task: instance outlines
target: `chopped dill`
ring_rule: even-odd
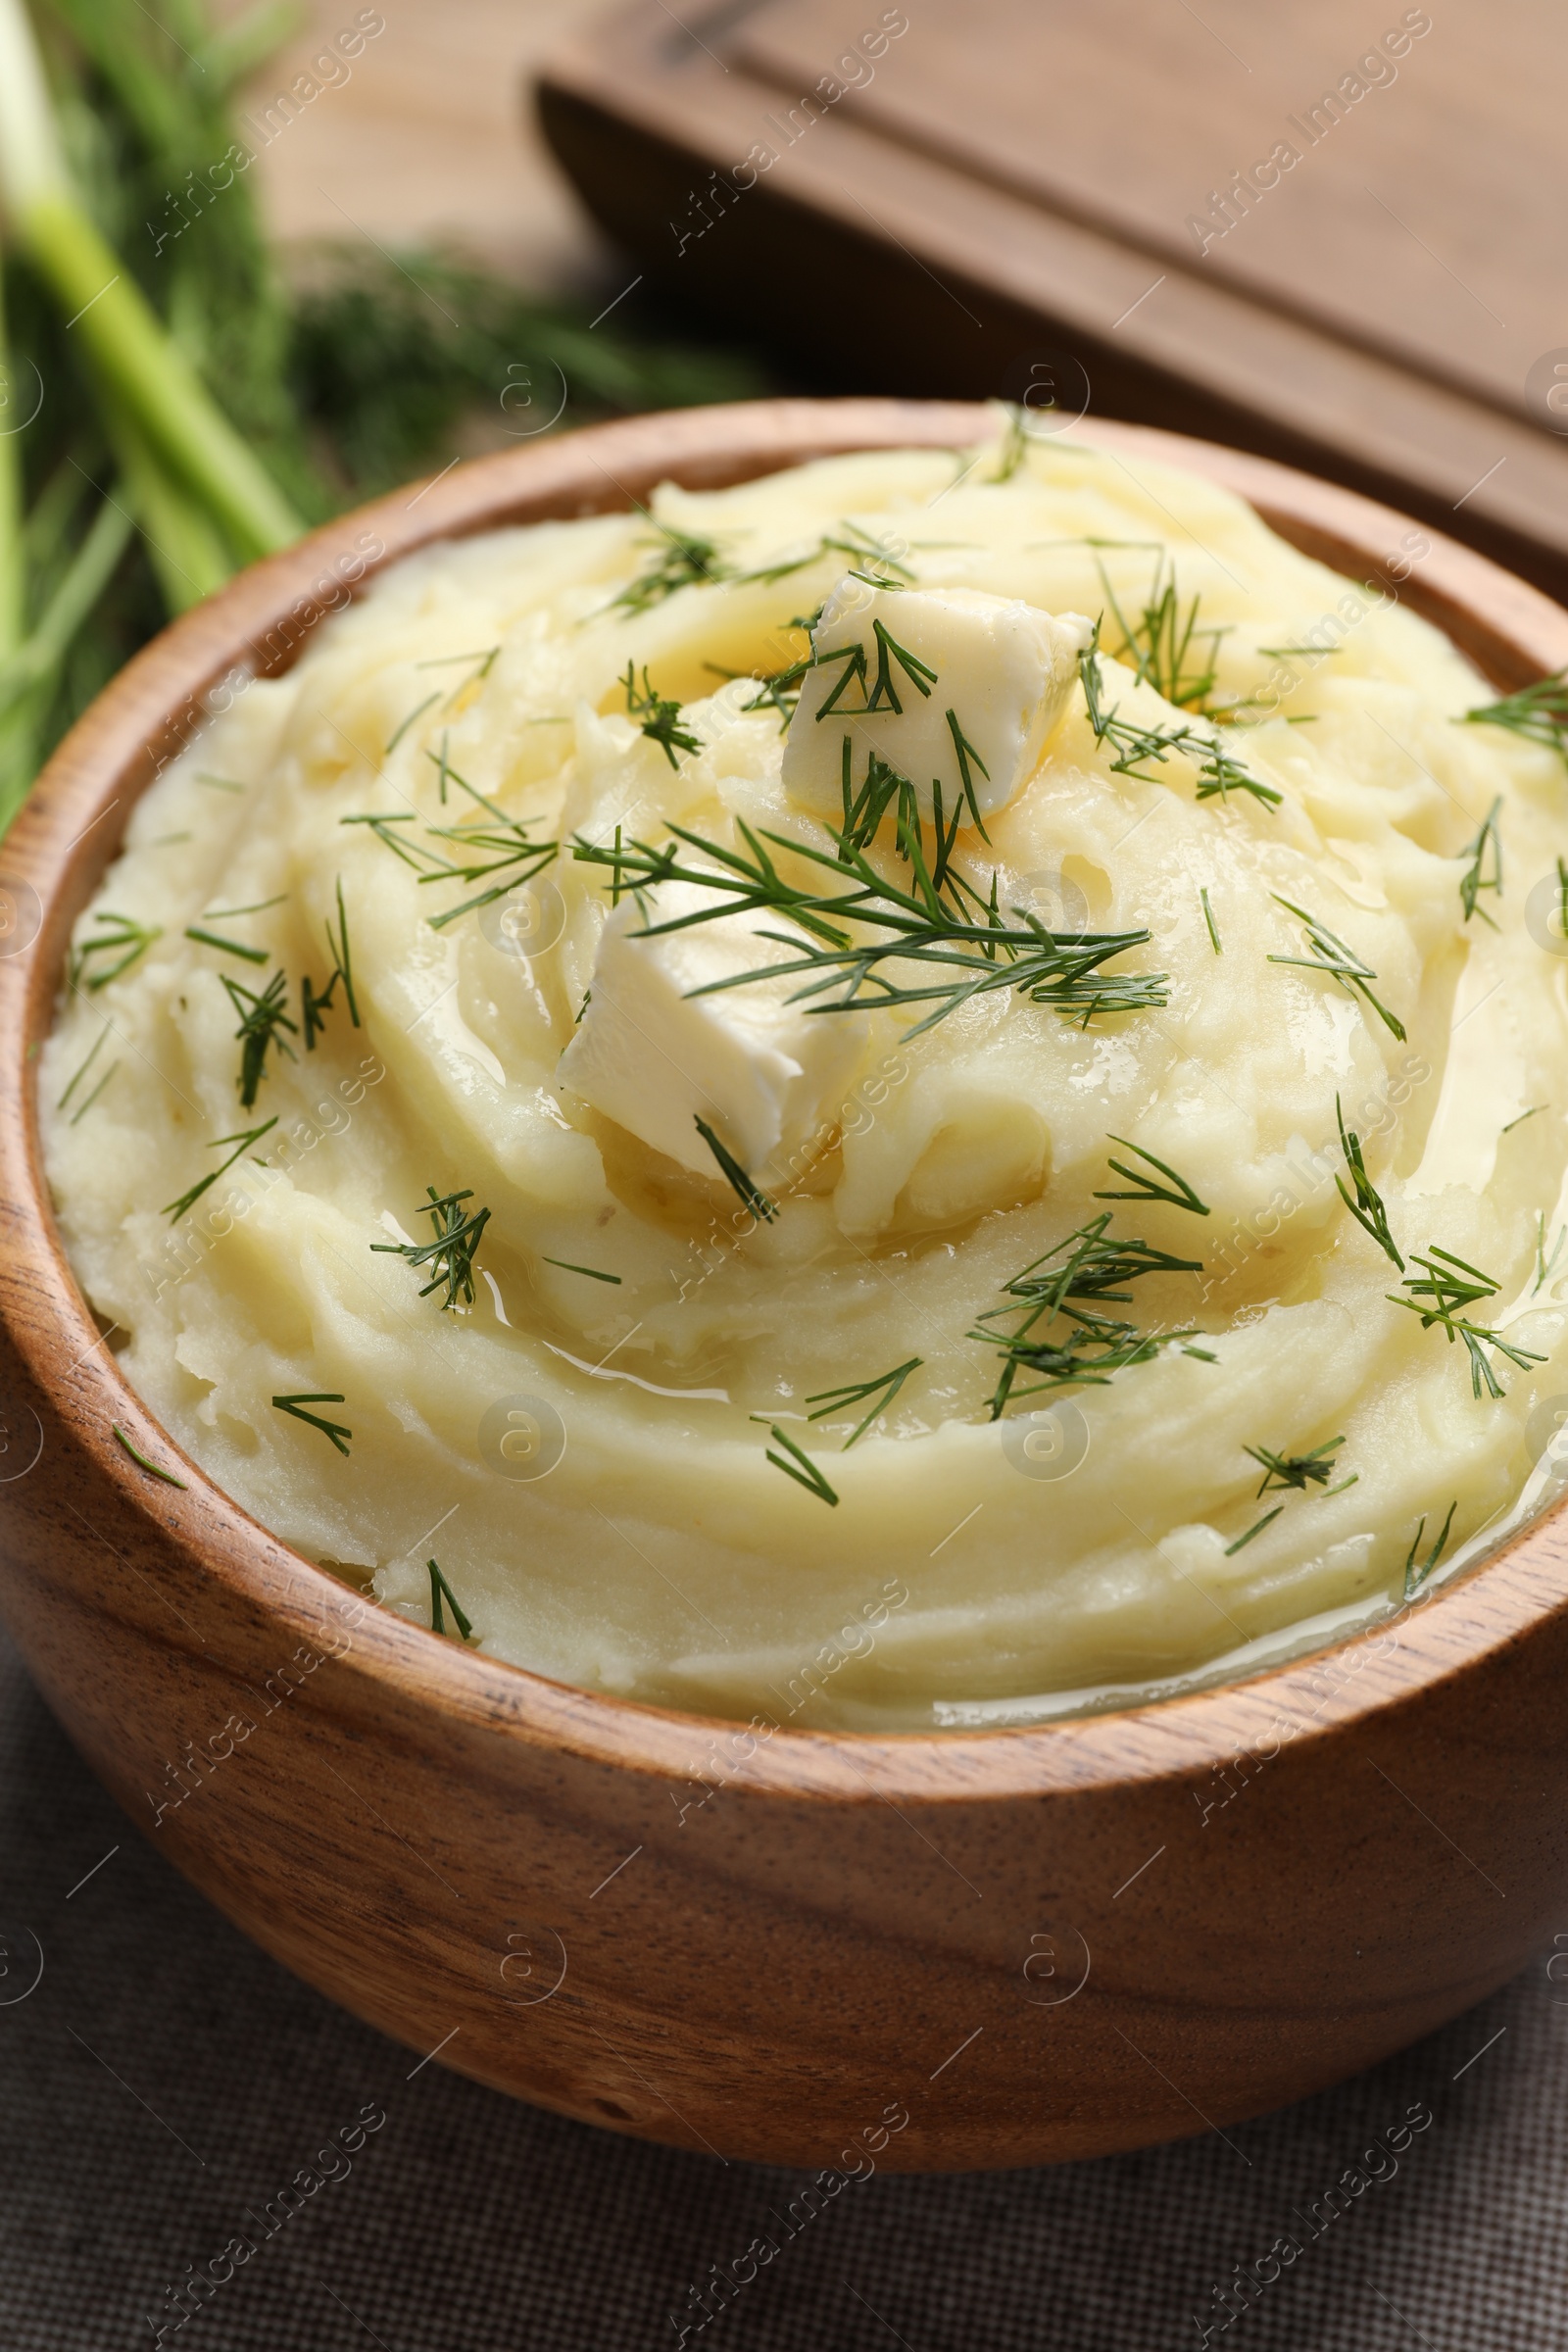
[[[441,698],[438,690],[433,692],[408,713],[385,746],[383,756],[390,756],[419,716]]]
[[[876,676],[867,684],[869,673],[867,649],[858,641],[815,655],[814,665],[822,668],[837,661],[844,663],[838,682],[813,715],[819,723],[837,708],[853,679],[859,685],[862,699],[859,705],[844,705],[844,715],[871,715],[885,709],[902,716],[904,708],[892,670],[895,662],[921,698],[928,699],[939,673],[896,640],[879,616],[872,619],[872,632],[877,652]]]
[[[959,771],[961,801],[967,804],[975,826],[984,840],[989,841],[977,803],[970,761],[978,769],[981,776],[990,781],[989,771],[975,748],[964,735],[955,710],[951,707],[946,710],[946,720],[953,739]],[[958,820],[956,809],[955,826]],[[940,812],[937,824],[940,832]]]
[[[275,1115],[258,1127],[217,1139],[205,1148],[213,1150],[231,1144],[237,1147],[220,1165],[203,1178],[176,1200],[168,1204],[162,1212],[175,1222],[217,1182],[247,1149],[278,1123]]]
[[[1482,1344],[1494,1348],[1519,1369],[1547,1359],[1508,1342],[1494,1328],[1479,1326],[1459,1311],[1496,1295],[1499,1285],[1494,1278],[1433,1243],[1427,1253],[1413,1252],[1413,1262],[1424,1270],[1420,1276],[1407,1276],[1403,1287],[1412,1295],[1405,1298],[1386,1295],[1392,1302],[1420,1316],[1423,1330],[1441,1326],[1450,1346],[1456,1337],[1464,1342],[1470,1360],[1473,1396],[1479,1399],[1484,1385],[1494,1400],[1504,1395]]]
[[[1170,1180],[1169,1188],[1154,1182],[1141,1171],[1113,1158],[1107,1162],[1111,1170],[1125,1177],[1137,1189],[1129,1191],[1099,1191],[1092,1196],[1096,1199],[1165,1202],[1206,1217],[1211,1213],[1188,1182],[1166,1163],[1142,1148],[1119,1136],[1109,1135],[1107,1140],[1120,1145]]]
[[[331,1421],[305,1408],[319,1403],[340,1404],[347,1400],[342,1394],[331,1393],[302,1393],[294,1396],[273,1396],[270,1400],[272,1406],[311,1426],[328,1438],[340,1454],[348,1456],[352,1430],[345,1426]]]
[[[1207,887],[1200,888],[1200,896],[1204,919],[1214,954],[1218,956],[1224,953],[1209,900]]]
[[[143,1454],[118,1423],[111,1423],[112,1433],[123,1450],[142,1468],[161,1481],[180,1491],[188,1491],[186,1483],[160,1467]]]
[[[84,1059],[78,1066],[57,1102],[56,1110],[64,1110],[75,1088],[86,1074],[99,1052],[111,1033],[113,1022],[107,1021]]]
[[[640,542],[656,551],[651,563],[603,609],[639,613],[684,588],[698,583],[720,583],[736,576],[722,556],[718,543],[702,535],[680,531],[648,514],[659,538]]]
[[[913,572],[851,520],[841,520],[836,533],[823,534],[813,548],[799,557],[789,557],[760,568],[734,575],[738,584],[774,584],[836,552],[849,556],[857,565],[875,564],[890,575],[898,575],[906,583],[914,578]],[[875,586],[892,587],[898,584],[897,578],[876,579],[862,568],[855,574]]]
[[[781,1455],[768,1448],[764,1458],[831,1507],[837,1507],[840,1497],[815,1463],[776,1423],[770,1426],[770,1436],[785,1451]]]
[[[335,938],[329,916],[324,925],[328,948],[333,957],[333,965],[324,990],[318,993],[308,975],[302,979],[302,1012],[305,1048],[309,1052],[314,1051],[316,1037],[325,1029],[324,1015],[333,1005],[336,987],[341,979],[352,1025],[356,1028],[361,1026],[353,981],[351,949],[340,876],[336,884],[338,930]]]
[[[281,967],[259,995],[225,974],[219,975],[241,1023],[234,1035],[242,1047],[240,1070],[236,1081],[243,1107],[253,1107],[263,1079],[267,1075],[266,1058],[270,1047],[295,1059],[284,1033],[298,1035],[297,1025],[286,1011],[286,979]]]
[[[642,842],[606,847],[577,839],[573,858],[612,868],[616,892],[686,881],[701,888],[706,903],[687,914],[648,925],[640,936],[651,937],[731,913],[761,911],[782,915],[812,936],[763,931],[757,936],[800,951],[794,957],[706,984],[695,995],[799,973],[804,983],[792,1001],[826,999],[808,1006],[813,1015],[887,1005],[934,1004],[935,1009],[906,1034],[912,1039],[974,996],[1013,989],[1086,1025],[1097,1013],[1142,1010],[1167,1003],[1165,974],[1102,974],[1100,964],[1150,940],[1148,930],[1056,937],[1024,908],[1016,925],[1004,920],[993,894],[989,903],[950,870],[946,900],[935,887],[916,830],[901,827],[901,843],[913,869],[911,890],[900,890],[842,841],[836,856],[773,833],[759,835],[740,821],[746,852],[730,850],[671,822],[672,842],[657,850]],[[788,883],[773,864],[764,841],[854,884],[853,889],[825,894]],[[916,963],[932,977],[927,985],[886,979],[879,967],[894,960]],[[857,942],[842,926],[845,919],[872,930],[873,938]],[[679,841],[701,853],[703,865],[680,863]]]
[[[889,1410],[908,1377],[922,1365],[923,1359],[914,1357],[885,1374],[863,1383],[852,1384],[806,1396],[805,1401],[819,1408],[807,1417],[813,1422],[871,1398],[876,1399],[841,1448],[847,1452],[878,1417]]]
[[[1456,1497],[1451,1503],[1437,1541],[1424,1561],[1417,1565],[1417,1554],[1424,1535],[1427,1522],[1423,1513],[1404,1565],[1403,1578],[1403,1596],[1405,1600],[1411,1599],[1439,1563],[1446,1544],[1457,1506]]]
[[[1545,1238],[1546,1220],[1544,1211],[1538,1212],[1537,1274],[1531,1296],[1537,1295],[1555,1270],[1565,1243],[1568,1239],[1568,1226],[1560,1227],[1554,1241],[1549,1261],[1545,1254]]]
[[[1101,557],[1095,559],[1109,611],[1121,634],[1121,644],[1105,650],[1134,668],[1139,681],[1150,685],[1170,705],[1204,714],[1217,678],[1216,662],[1219,641],[1228,630],[1223,626],[1198,628],[1200,597],[1195,594],[1184,611],[1179,601],[1174,560],[1167,579],[1165,575],[1166,552],[1157,551],[1152,584],[1137,616],[1131,622],[1122,612]],[[1206,646],[1206,655],[1194,650]]]
[[[1487,723],[1498,726],[1559,755],[1568,764],[1568,667],[1494,703],[1468,710],[1457,723]]]
[[[1174,752],[1196,762],[1199,772],[1194,795],[1200,802],[1217,796],[1227,800],[1233,790],[1245,791],[1270,810],[1281,805],[1283,794],[1255,777],[1213,735],[1186,721],[1174,728],[1120,719],[1117,706],[1106,711],[1101,698],[1102,680],[1099,662],[1098,625],[1096,643],[1078,658],[1089,720],[1098,746],[1108,744],[1115,755],[1110,763],[1111,773],[1126,774],[1147,782],[1159,781],[1148,769],[1147,761],[1163,764]]]
[[[433,1277],[417,1294],[421,1298],[446,1284],[447,1295],[441,1302],[442,1312],[474,1302],[472,1269],[477,1248],[491,1213],[488,1207],[465,1214],[461,1204],[474,1197],[469,1189],[441,1196],[428,1185],[429,1203],[418,1212],[432,1216],[435,1236],[427,1243],[370,1244],[372,1251],[403,1255],[415,1270],[430,1267]]]
[[[161,926],[143,926],[127,916],[106,911],[95,914],[92,921],[100,927],[100,934],[74,947],[68,964],[67,984],[74,992],[84,986],[88,993],[97,993],[127,970],[163,933]],[[99,955],[116,958],[107,968],[92,968],[92,959]]]
[[[1505,1135],[1549,1106],[1545,1104],[1532,1105],[1503,1126],[1498,1134]]]
[[[1304,1493],[1310,1483],[1325,1488],[1338,1466],[1332,1457],[1347,1441],[1343,1433],[1301,1455],[1280,1454],[1262,1446],[1248,1446],[1243,1448],[1265,1472],[1257,1493],[1257,1499],[1273,1490],[1293,1490]]]
[[[1021,1396],[1072,1385],[1106,1385],[1114,1372],[1154,1359],[1163,1346],[1193,1340],[1195,1330],[1146,1334],[1131,1323],[1071,1302],[1076,1298],[1127,1304],[1133,1294],[1122,1286],[1152,1273],[1201,1273],[1202,1261],[1184,1260],[1140,1239],[1109,1236],[1112,1213],[1109,1209],[1061,1240],[1002,1286],[1013,1303],[985,1311],[968,1337],[1000,1351],[1004,1361],[991,1402],[991,1419],[999,1419],[1021,1373],[1039,1374],[1037,1387],[1016,1392]],[[1051,1327],[1059,1317],[1071,1327],[1062,1337],[1051,1337]],[[992,1328],[1010,1319],[1010,1330]]]
[[[191,941],[239,957],[254,964],[264,965],[270,960],[270,951],[231,941],[199,927],[192,926],[185,929],[183,936]]]
[[[121,1065],[118,1056],[99,1079],[73,1114],[69,1123],[74,1128],[84,1116],[102,1095]]]
[[[1490,890],[1500,898],[1503,886],[1501,843],[1497,820],[1502,799],[1499,795],[1494,802],[1475,839],[1462,854],[1471,861],[1460,880],[1459,891],[1466,924],[1478,913],[1494,930],[1498,927],[1492,916],[1479,906],[1479,893]],[[1489,857],[1492,862],[1490,876],[1486,870]]]
[[[719,1168],[744,1206],[760,1221],[771,1222],[777,1217],[777,1205],[758,1187],[745,1169],[726,1149],[710,1125],[698,1116],[695,1123],[699,1133],[711,1152]]]
[[[1258,1520],[1241,1537],[1225,1548],[1224,1554],[1227,1558],[1233,1556],[1280,1516],[1285,1506],[1281,1504],[1275,1506]]]
[[[641,721],[640,732],[662,748],[671,769],[678,767],[676,748],[695,755],[703,749],[702,739],[680,724],[681,703],[659,695],[650,685],[648,667],[644,665],[642,689],[635,688],[635,664],[629,661],[625,676],[620,682],[625,690],[628,714]]]
[[[620,1286],[622,1282],[621,1276],[552,1257],[542,1253],[543,1261],[561,1268],[610,1285]]]
[[[285,903],[291,893],[282,892],[264,902],[253,903],[242,907],[206,909],[201,919],[207,921],[233,919],[256,912],[268,910],[276,906]]]
[[[450,1608],[461,1640],[466,1642],[471,1639],[471,1622],[460,1605],[448,1580],[432,1556],[427,1561],[431,1594],[431,1629],[438,1637],[447,1635],[443,1614],[443,1599]]]
[[[1354,1200],[1340,1177],[1336,1174],[1336,1187],[1349,1212],[1402,1273],[1405,1262],[1391,1234],[1386,1205],[1367,1175],[1360,1139],[1354,1131],[1347,1132],[1340,1096],[1336,1094],[1336,1108],[1341,1144],[1347,1167],[1354,1188]]]
[[[1275,963],[1326,973],[1351,995],[1360,995],[1399,1042],[1404,1042],[1407,1034],[1401,1022],[1379,1001],[1367,984],[1378,974],[1322,922],[1300,906],[1274,893],[1275,902],[1299,919],[1305,927],[1307,944],[1313,953],[1307,956],[1286,956],[1271,953],[1267,959]]]
[[[236,794],[243,794],[248,788],[244,783],[217,775],[207,771],[197,771],[194,780],[198,783],[214,788]]]

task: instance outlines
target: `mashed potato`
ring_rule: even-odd
[[[908,1728],[1018,1721],[1238,1668],[1365,1619],[1490,1544],[1532,1501],[1564,1399],[1568,1065],[1559,871],[1565,774],[1554,751],[1462,716],[1493,693],[1446,640],[1383,590],[1351,588],[1199,478],[1073,446],[1003,441],[965,460],[930,451],[857,455],[621,514],[494,532],[401,563],[321,630],[289,675],[253,684],[149,790],[76,939],[71,981],[39,1068],[49,1170],[67,1250],[137,1393],[192,1458],[270,1529],[404,1613],[566,1683],[718,1714]],[[711,879],[760,845],[790,891],[919,890],[889,806],[857,882],[808,798],[785,790],[785,721],[816,610],[855,573],[881,612],[915,592],[960,589],[1101,622],[1101,636],[1019,789],[983,818],[948,798],[950,867],[924,946],[876,967],[853,1006],[808,1014],[797,989],[847,972],[818,965],[691,998],[687,989],[833,949],[784,911],[727,910]],[[1034,975],[941,1001],[989,970]],[[922,858],[938,858],[923,775]],[[649,880],[671,849],[689,879]],[[671,907],[700,919],[649,940]]]

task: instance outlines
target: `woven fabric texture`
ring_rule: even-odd
[[[165,2341],[193,2352],[675,2352],[692,2288],[742,2252],[807,2177],[669,2152],[555,2119],[415,2060],[289,1977],[220,1919],[131,1829],[83,1767],[0,1641],[0,2345],[8,2352],[111,2352],[153,2344],[186,2266],[207,2265],[305,2164],[334,2178]],[[1254,2352],[1568,2352],[1568,1990],[1543,1957],[1507,1989],[1429,2040],[1335,2091],[1226,2134],[1083,2166],[981,2176],[869,2179],[845,2192],[687,2342],[708,2352],[1171,2352],[1208,2342]],[[1368,2156],[1364,2172],[1383,2174],[1220,2329],[1215,2288],[1259,2257],[1409,2109],[1424,2103],[1434,2119],[1398,2156]],[[329,2135],[355,2152],[319,2161]]]

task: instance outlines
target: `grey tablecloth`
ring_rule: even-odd
[[[799,2185],[798,2177],[638,2145],[510,2102],[409,2056],[291,1979],[219,1919],[123,1820],[77,1759],[0,1642],[0,2344],[6,2352],[115,2352],[164,2339],[187,2352],[334,2352],[379,2344],[387,2352],[675,2352],[694,2287],[734,2263]],[[1504,1992],[1409,2052],[1336,2091],[1227,2135],[1051,2172],[866,2180],[848,2189],[685,2341],[710,2352],[1176,2352],[1209,2342],[1280,2352],[1545,2352],[1568,2343],[1568,1983],[1554,1984],[1545,1955]],[[1414,2106],[1434,2118],[1397,2158],[1373,2154],[1348,2209],[1313,2234],[1313,2202]],[[168,2291],[193,2264],[208,2266],[238,2230],[260,2246],[176,2332]],[[264,2238],[267,2205],[300,2167],[338,2174]],[[1241,2262],[1260,2274],[1222,2331],[1215,2289]],[[1301,2250],[1282,2266],[1268,2251],[1283,2236]],[[352,2156],[318,2157],[346,2129]],[[354,2147],[362,2111],[385,2119]]]

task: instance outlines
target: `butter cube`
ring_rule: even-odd
[[[787,1002],[810,977],[796,972],[701,997],[690,993],[710,982],[790,959],[790,950],[757,934],[791,928],[782,918],[760,912],[720,916],[656,937],[640,938],[646,917],[628,897],[610,914],[597,951],[587,1009],[557,1069],[562,1084],[648,1145],[695,1173],[713,1178],[717,1163],[695,1124],[701,1117],[753,1175],[837,1120],[865,1042],[865,1018],[849,1012],[808,1016],[805,1006]],[[648,899],[652,921],[669,921],[720,901],[723,895],[683,883],[663,885]]]
[[[931,818],[938,786],[946,825],[961,806],[965,825],[1004,808],[1033,774],[1078,678],[1078,657],[1092,642],[1092,624],[1077,613],[1054,616],[1023,602],[969,589],[892,590],[847,576],[827,600],[812,638],[814,666],[807,672],[783,754],[783,786],[800,805],[842,822],[846,771],[853,800],[861,791],[872,754],[911,782],[922,818]]]

